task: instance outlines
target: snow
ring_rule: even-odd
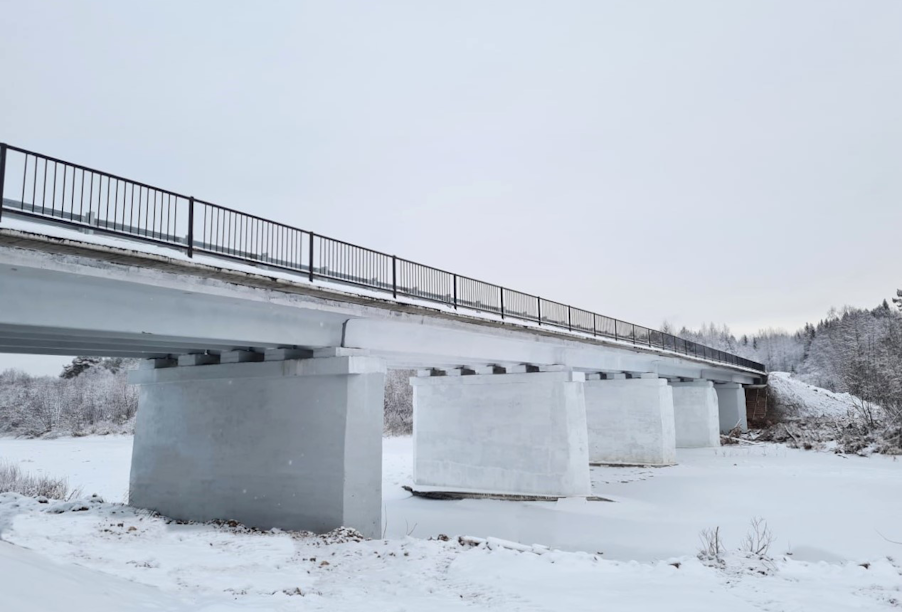
[[[95,612],[134,612],[152,610],[179,612],[197,611],[210,612],[228,609],[215,602],[207,605],[188,597],[165,593],[155,588],[138,584],[121,578],[83,568],[77,565],[55,563],[47,557],[8,543],[0,542],[0,565],[2,569],[0,599],[0,609],[18,612],[57,612],[61,610],[91,610]]]
[[[782,406],[788,408],[792,414],[786,416],[799,417],[823,416],[832,417],[843,417],[856,412],[856,402],[859,406],[862,401],[848,393],[836,393],[804,382],[786,372],[771,372],[768,376],[768,384],[771,392],[776,396]]]
[[[26,439],[0,438],[0,462],[5,461],[18,463],[23,471],[38,475],[67,478],[71,488],[80,488],[85,495],[97,494],[111,502],[127,502],[127,497],[133,435],[109,435],[108,436],[62,437],[51,439]]]
[[[387,540],[359,541],[338,534],[326,539],[312,535],[249,531],[239,527],[169,523],[146,512],[113,503],[43,504],[11,494],[0,495],[0,538],[16,546],[0,543],[0,610],[109,609],[147,609],[149,600],[159,610],[336,610],[573,609],[724,611],[890,609],[902,596],[902,547],[881,537],[900,540],[902,464],[884,456],[850,457],[764,445],[678,451],[679,465],[667,468],[592,468],[593,493],[615,501],[599,503],[570,498],[559,502],[439,501],[412,497],[400,487],[410,483],[412,445],[409,437],[384,439],[383,482]],[[0,460],[14,461],[31,472],[68,476],[71,484],[115,502],[125,498],[131,441],[127,435],[46,440],[0,439]],[[777,537],[768,562],[746,558],[736,552],[753,516],[764,517]],[[728,550],[723,568],[705,566],[695,557],[700,530],[720,526]],[[425,539],[446,533],[449,541]]]

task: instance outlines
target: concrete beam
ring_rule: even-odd
[[[528,330],[517,332],[504,329],[487,329],[475,334],[463,325],[448,324],[436,325],[426,317],[422,317],[415,326],[401,321],[354,318],[345,322],[344,345],[368,349],[392,361],[437,363],[436,353],[454,357],[458,363],[476,364],[481,363],[549,365],[562,365],[579,371],[654,372],[660,375],[676,375],[699,376],[703,367],[711,367],[678,355],[660,355],[638,349],[602,344],[592,345],[576,341],[538,337],[527,338]],[[727,371],[735,368],[725,365]]]
[[[224,364],[234,363],[257,362],[264,360],[264,353],[246,350],[236,350],[222,353],[220,357],[220,362]]]
[[[662,376],[696,376],[704,369],[713,371],[712,381],[752,383],[759,374],[743,373],[742,368],[608,340],[557,333],[550,329],[490,321],[479,317],[352,294],[343,291],[184,262],[131,250],[94,245],[66,241],[65,252],[30,250],[0,245],[0,293],[5,299],[0,314],[0,339],[6,332],[16,335],[48,334],[48,341],[72,342],[71,350],[18,343],[0,350],[28,353],[128,355],[154,357],[203,351],[258,350],[281,346],[294,346],[309,350],[338,346],[365,349],[395,365],[444,367],[504,364],[562,365],[577,371],[655,372]],[[49,249],[62,248],[56,241],[30,240]],[[58,304],[67,304],[65,326],[60,326]],[[10,237],[9,231],[0,228],[0,240]],[[94,345],[102,338],[110,347]]]
[[[469,366],[469,369],[473,371],[477,375],[485,375],[502,374],[506,373],[506,369],[504,367],[496,365],[488,365],[486,366]]]
[[[178,356],[178,366],[182,367],[189,366],[197,366],[218,364],[220,361],[220,356],[212,354],[189,354],[187,355],[182,355]]]
[[[308,349],[296,348],[273,348],[271,349],[266,349],[264,356],[264,361],[281,361],[297,359],[305,359],[313,357],[313,351]]]
[[[138,365],[139,369],[158,369],[172,367],[176,367],[178,364],[178,360],[174,358],[153,358],[144,360]]]
[[[540,371],[540,367],[536,365],[530,364],[518,364],[516,365],[508,366],[505,371],[509,374],[535,373]]]

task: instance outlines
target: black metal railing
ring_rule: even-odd
[[[0,144],[0,222],[4,209],[37,220],[117,235],[185,250],[189,257],[201,253],[298,273],[311,280],[322,279],[406,297],[484,312],[541,325],[738,366],[765,373],[763,364],[658,331],[432,267],[299,229],[229,208],[10,145]]]

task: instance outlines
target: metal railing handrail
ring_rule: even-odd
[[[196,252],[295,273],[309,278],[349,284],[389,294],[395,299],[401,296],[500,315],[502,319],[513,319],[665,351],[730,364],[763,373],[767,371],[763,364],[666,333],[575,307],[343,241],[244,212],[11,145],[0,143],[0,222],[3,208],[51,223],[73,226],[185,250],[190,258]],[[12,207],[3,198],[13,176],[8,166],[18,156],[22,156],[20,200]],[[90,174],[87,212],[85,212],[85,179]],[[40,195],[37,186],[42,162],[43,170]],[[30,203],[26,201],[29,178],[32,190]],[[79,171],[78,209],[76,213],[76,184]],[[94,203],[95,176],[97,180],[97,199]],[[48,201],[48,175],[50,179],[50,196]],[[406,267],[400,274],[399,265]],[[136,216],[136,187],[138,195]]]

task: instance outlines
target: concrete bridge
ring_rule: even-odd
[[[417,489],[557,498],[590,494],[589,463],[664,465],[675,463],[675,448],[719,445],[719,433],[745,424],[744,385],[760,383],[766,375],[763,365],[632,324],[387,255],[15,147],[0,144],[0,352],[141,357],[146,360],[130,379],[139,386],[139,407],[131,475],[130,503],[182,519],[232,518],[253,526],[322,531],[346,524],[374,537],[381,533],[381,441],[384,374],[387,368],[414,369],[414,475]]]

